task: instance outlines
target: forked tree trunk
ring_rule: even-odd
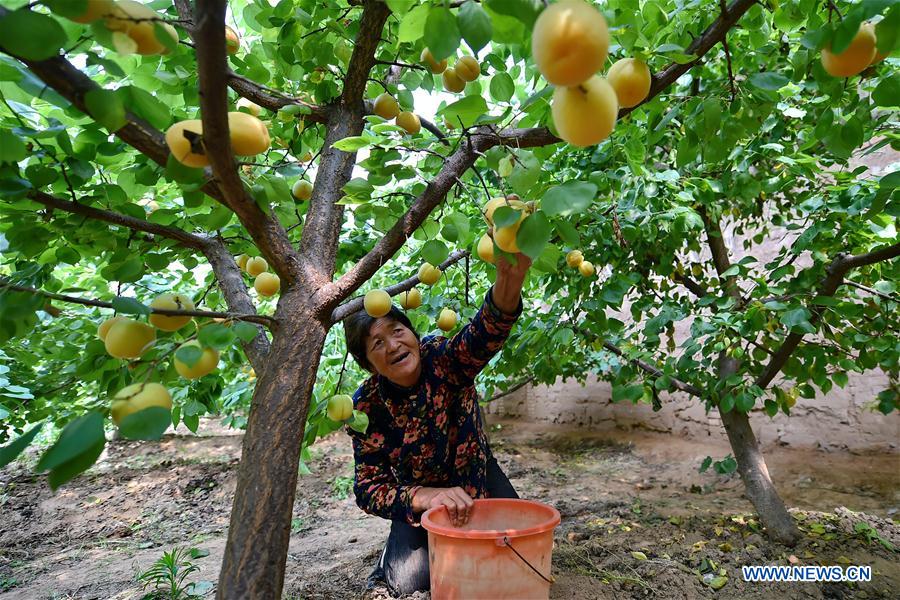
[[[800,533],[794,521],[780,497],[771,478],[763,455],[749,421],[748,414],[735,409],[724,413],[720,406],[719,411],[748,497],[758,513],[761,523],[765,526],[767,535],[774,540],[789,546],[796,544],[800,537]],[[719,375],[724,380],[738,370],[738,361],[722,356],[719,361]]]
[[[252,399],[248,424],[244,439],[225,552],[216,597],[229,600],[276,599],[281,598],[290,534],[290,526],[298,475],[299,457],[311,395],[328,328],[310,315],[296,315],[284,320],[282,329],[276,334]]]

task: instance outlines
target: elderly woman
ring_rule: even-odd
[[[468,523],[473,507],[473,498],[518,496],[491,453],[483,428],[474,379],[501,347],[522,310],[521,289],[531,260],[523,254],[516,254],[516,265],[498,256],[496,279],[475,318],[450,339],[438,335],[419,338],[405,314],[394,306],[387,315],[376,319],[361,310],[344,320],[347,348],[358,364],[372,374],[354,394],[354,408],[367,414],[370,423],[365,435],[348,429],[353,445],[355,464],[354,490],[358,506],[366,512],[393,521],[387,542],[369,582],[383,581],[395,596],[430,589],[427,532],[419,524],[421,513],[433,507],[446,506],[452,523],[458,526]]]

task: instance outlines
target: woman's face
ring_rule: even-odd
[[[395,384],[406,387],[411,387],[418,382],[421,370],[419,343],[413,332],[402,324],[392,318],[379,318],[370,328],[368,337],[366,341],[366,358],[377,373],[387,378]]]

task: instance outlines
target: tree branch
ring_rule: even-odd
[[[660,377],[665,375],[661,370],[646,362],[639,359],[632,359],[626,356],[622,350],[610,342],[604,340],[603,346],[609,351],[618,356],[625,358],[634,365],[655,377]],[[704,391],[691,384],[682,381],[673,377],[669,376],[672,387],[701,399],[705,398]]]
[[[838,255],[826,269],[826,276],[821,282],[817,298],[833,296],[837,289],[843,282],[844,275],[852,269],[892,259],[900,256],[900,242],[868,253],[854,256]],[[775,353],[755,382],[760,388],[765,389],[780,371],[805,335],[801,333],[790,333],[785,339],[780,348]],[[815,303],[815,298],[812,303],[810,323],[815,324],[820,318],[826,307]]]
[[[199,25],[194,31],[198,67],[204,146],[224,201],[236,214],[262,254],[282,279],[284,287],[290,287],[297,278],[299,258],[280,222],[262,211],[245,187],[239,175],[231,145],[227,113],[225,32],[224,28],[225,0],[198,0],[196,7],[196,20]]]
[[[166,226],[135,218],[111,211],[103,210],[75,202],[64,200],[37,190],[28,193],[29,198],[48,207],[80,215],[135,230],[142,231],[174,240],[186,247],[198,250],[202,252],[209,243],[210,238],[199,236],[171,226]]]
[[[529,384],[534,382],[534,376],[530,376],[517,382],[505,390],[498,394],[493,395],[489,398],[484,399],[485,402],[493,402],[501,398],[509,395]]]
[[[150,308],[151,313],[172,316],[183,316],[217,318],[254,322],[271,328],[277,321],[272,317],[254,314],[239,314],[227,312],[221,312],[190,310],[178,310]],[[0,280],[0,288],[42,296],[51,299],[76,304],[101,308],[114,309],[113,304],[106,302],[53,293],[38,289],[14,284]]]
[[[343,304],[334,310],[331,316],[332,323],[340,322],[351,314],[360,310],[363,308],[363,297],[358,297]],[[415,287],[420,281],[417,275],[384,289],[389,295],[394,296]],[[438,267],[443,271],[460,260],[470,255],[469,250],[460,250],[453,253],[442,263]]]
[[[313,188],[300,245],[300,253],[309,271],[310,288],[320,290],[330,284],[333,275],[343,217],[343,206],[336,204],[343,195],[343,188],[350,179],[356,162],[356,152],[345,152],[335,148],[334,143],[343,138],[360,135],[363,131],[366,106],[363,100],[364,89],[374,62],[374,54],[381,37],[385,22],[391,11],[383,2],[367,2],[362,14],[340,101],[330,113],[325,141],[320,155],[318,172]],[[323,306],[318,315],[326,322],[339,300],[345,298],[349,293],[328,306]]]

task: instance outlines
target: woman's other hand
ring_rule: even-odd
[[[451,522],[454,526],[463,526],[469,521],[474,503],[473,499],[460,487],[443,488],[423,487],[417,490],[412,499],[414,512],[423,512],[435,507],[446,506]]]

